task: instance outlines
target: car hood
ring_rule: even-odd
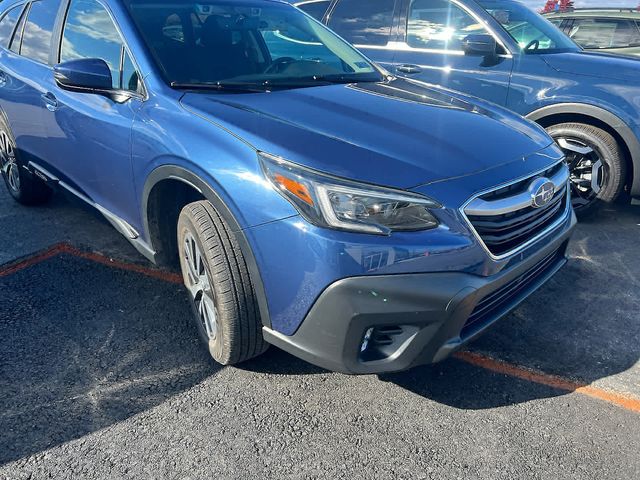
[[[572,52],[542,55],[543,60],[552,68],[556,71],[578,75],[582,75],[603,78],[608,80],[629,81],[636,83],[640,75],[640,59],[618,55],[605,53],[586,51],[580,51],[578,52]]]
[[[406,188],[454,177],[469,175],[522,159],[550,145],[552,141],[541,128],[497,106],[437,88],[430,88],[413,81],[394,79],[387,82],[323,86],[265,93],[222,94],[218,93],[186,93],[181,101],[184,108],[230,132],[255,148],[317,170],[338,176],[391,187]]]

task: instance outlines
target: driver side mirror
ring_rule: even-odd
[[[54,66],[54,77],[57,83],[61,88],[80,92],[105,94],[113,90],[111,70],[105,61],[101,59],[91,58],[89,59],[79,59],[67,61]]]
[[[471,34],[463,39],[462,46],[465,55],[476,56],[494,56],[497,52],[497,44],[495,38],[488,34]]]

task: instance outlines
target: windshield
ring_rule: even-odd
[[[148,0],[128,0],[127,6],[134,21],[169,84],[175,87],[233,89],[239,91],[269,90],[275,88],[296,88],[333,83],[345,83],[382,80],[382,75],[363,56],[321,24],[290,5],[274,2],[233,0],[208,2]]]
[[[478,0],[481,5],[493,16],[516,41],[524,53],[530,54],[541,53],[552,53],[581,50],[577,45],[556,27],[540,15],[527,7],[514,0]]]

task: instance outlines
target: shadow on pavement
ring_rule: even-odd
[[[18,459],[106,427],[159,404],[171,396],[186,390],[216,372],[216,367],[198,342],[198,337],[189,317],[189,305],[181,287],[135,274],[110,268],[64,254],[0,279],[0,464]]]

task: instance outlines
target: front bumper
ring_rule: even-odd
[[[436,273],[385,275],[347,278],[333,283],[319,297],[296,332],[291,337],[265,327],[262,332],[268,342],[311,363],[333,371],[355,374],[369,374],[404,370],[419,365],[440,361],[474,338],[511,311],[555,274],[566,262],[566,248],[576,222],[574,216],[569,225],[538,251],[513,267],[493,276],[485,277],[463,273]],[[363,344],[368,332],[369,337],[363,350]]]

